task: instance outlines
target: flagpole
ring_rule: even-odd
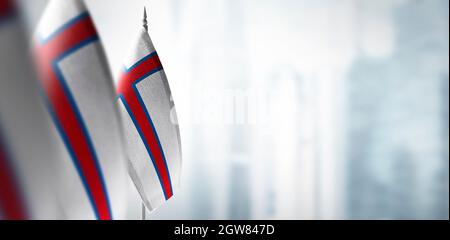
[[[145,5],[144,8],[144,13],[143,22],[143,26],[148,33],[148,28],[147,13]],[[141,204],[142,218],[142,220],[146,220],[146,211],[145,206],[143,201]]]
[[[142,206],[141,204],[142,210],[142,220],[146,220],[146,211],[144,203],[142,201]]]
[[[143,26],[148,33],[148,27],[147,14],[146,7],[144,7],[144,13]]]

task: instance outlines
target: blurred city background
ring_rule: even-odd
[[[170,81],[179,116],[183,149],[183,165],[182,188],[170,202],[146,218],[153,219],[449,219],[449,0],[150,0],[87,0],[105,47],[113,71],[116,75],[142,21],[143,5],[147,6],[149,12],[150,32]],[[47,0],[21,0],[31,35]],[[140,219],[140,202],[130,183],[130,218]]]

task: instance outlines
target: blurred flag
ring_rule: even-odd
[[[181,168],[181,149],[180,138],[175,109],[166,75],[147,31],[146,17],[145,15],[144,26],[140,31],[137,40],[133,46],[131,53],[125,64],[125,69],[118,86],[119,106],[124,126],[127,151],[130,165],[129,169],[130,175],[146,207],[152,212],[173,196],[174,191],[179,184]]]
[[[60,156],[52,141],[49,119],[39,93],[36,75],[33,70],[31,58],[29,54],[28,43],[21,24],[12,3],[8,0],[0,0],[0,219],[18,220],[27,219],[56,219],[63,218],[54,190],[53,182],[55,181],[54,164]]]
[[[0,23],[4,22],[7,19],[13,16],[14,12],[13,7],[11,1],[7,0],[4,0],[0,1]]]
[[[114,88],[103,49],[93,22],[85,5],[82,0],[52,0],[47,7],[39,24],[35,41],[35,53],[42,86],[48,109],[53,120],[55,131],[58,132],[60,145],[65,147],[65,157],[59,161],[58,172],[63,180],[59,183],[64,190],[60,195],[68,219],[99,219],[104,220],[124,218],[126,203],[126,198],[125,194],[127,173],[124,155],[122,150],[119,114],[114,103]]]

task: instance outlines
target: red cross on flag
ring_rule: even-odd
[[[122,218],[126,207],[126,198],[125,194],[127,174],[124,153],[122,149],[119,114],[114,103],[114,90],[113,83],[102,46],[92,19],[83,1],[79,0],[52,0],[47,7],[38,27],[34,50],[42,87],[48,111],[53,121],[54,131],[58,134],[60,145],[64,147],[65,157],[59,160],[58,172],[63,180],[59,183],[64,187],[64,192],[59,193],[67,219],[98,219],[105,220]]]
[[[38,86],[32,66],[32,62],[29,54],[28,42],[12,2],[8,0],[0,0],[0,219],[18,220],[29,219],[58,219],[63,217],[54,191],[56,187],[51,183],[55,182],[54,164],[61,155],[59,150],[55,146],[50,130],[50,122],[43,103],[39,95]]]
[[[157,208],[171,198],[179,185],[181,168],[181,148],[179,131],[174,104],[171,97],[171,91],[165,73],[145,25],[140,31],[136,41],[132,47],[129,58],[125,61],[125,68],[117,89],[119,109],[122,114],[125,134],[125,139],[129,162],[129,173],[146,207],[151,211]]]

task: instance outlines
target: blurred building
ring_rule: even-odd
[[[228,193],[229,202],[227,219],[251,219],[250,196],[250,176],[252,168],[252,164],[250,156],[251,150],[250,138],[252,130],[248,125],[249,99],[247,93],[241,96],[235,95],[233,99],[233,107],[234,124],[227,127],[228,136],[227,151],[231,152],[228,162],[230,170]],[[224,44],[225,52],[224,56],[226,66],[233,66],[233,69],[225,71],[225,78],[227,80],[224,86],[227,89],[241,90],[248,89],[249,84],[248,69],[248,65],[245,42],[245,30],[246,22],[245,13],[247,9],[241,0],[229,0],[223,2],[224,15],[225,19],[224,24],[225,36],[228,36]]]
[[[441,151],[448,151],[448,143],[442,150],[440,146],[448,137],[448,120],[440,107],[444,95],[449,93],[443,92],[442,76],[448,73],[448,1],[434,1],[412,0],[399,6],[394,15],[394,23],[396,34],[395,49],[390,57],[377,59],[362,56],[356,61],[349,74],[348,83],[349,92],[348,99],[348,158],[349,162],[348,189],[348,209],[350,218],[365,219],[414,219],[448,218],[448,204],[445,208],[441,202],[448,202],[448,193],[443,192],[436,194],[436,185],[442,185],[441,189],[448,188],[448,171],[442,171],[448,163],[448,157]],[[447,135],[442,136],[443,126]],[[436,181],[438,175],[440,180]]]
[[[441,79],[441,111],[442,115],[441,128],[441,155],[442,153],[440,169],[436,177],[437,186],[437,190],[435,196],[437,200],[435,210],[436,218],[443,219],[449,219],[449,153],[449,78],[448,74]]]

